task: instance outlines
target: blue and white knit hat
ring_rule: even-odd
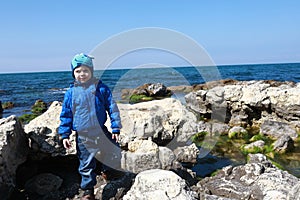
[[[71,62],[71,66],[73,78],[74,76],[74,72],[75,68],[80,67],[78,66],[84,65],[90,68],[92,73],[93,73],[94,70],[93,63],[92,59],[94,59],[94,57],[81,53],[76,55],[75,55]]]

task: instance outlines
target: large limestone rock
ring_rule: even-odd
[[[260,129],[260,133],[271,137],[275,139],[277,139],[284,135],[288,136],[294,139],[295,139],[299,136],[298,135],[296,131],[292,126],[287,123],[275,121],[270,120],[266,120],[261,124]]]
[[[71,154],[72,155],[76,154],[75,133],[70,136],[72,144],[72,148],[66,151],[62,146],[58,133],[58,128],[60,124],[60,119],[59,117],[61,112],[62,106],[62,102],[54,101],[45,113],[32,120],[29,124],[25,125],[24,129],[30,139],[31,143],[30,146],[33,151],[37,152],[41,152],[52,156],[65,155]]]
[[[272,165],[270,161],[269,162],[263,154],[251,154],[247,164],[235,167],[230,166],[224,167],[215,177],[208,177],[198,182],[197,186],[199,195],[207,197],[211,195],[239,200],[240,199],[262,199],[267,200],[280,199],[284,200],[296,195],[294,194],[299,192],[299,179],[285,171],[279,169]]]
[[[136,138],[139,139],[146,139],[150,137],[159,144],[165,144],[172,140],[176,148],[178,144],[179,146],[184,146],[189,138],[197,132],[196,116],[182,105],[180,101],[172,98],[166,98],[166,99],[140,103],[132,105],[124,104],[118,104],[120,110],[122,123],[123,127],[121,133],[125,141],[131,141]]]
[[[267,94],[269,97],[271,105],[272,110],[274,110],[278,116],[282,117],[289,121],[296,120],[298,120],[300,116],[300,100],[299,96],[300,92],[300,85],[298,82],[295,86],[287,85],[283,85],[280,87],[271,87],[267,89]]]
[[[241,81],[239,82],[234,82],[221,87],[217,86],[210,89],[202,89],[190,93],[185,96],[188,108],[189,107],[196,112],[202,115],[211,115],[212,120],[216,115],[225,115],[225,122],[232,126],[245,126],[249,124],[258,123],[259,126],[265,120],[269,120],[290,122],[299,121],[300,115],[300,102],[299,98],[300,90],[300,84],[295,84],[291,82],[261,81]],[[214,109],[218,107],[226,107],[222,110]]]
[[[8,198],[16,184],[16,173],[17,167],[21,164],[26,161],[27,157],[28,149],[28,141],[26,137],[22,127],[20,123],[15,116],[9,116],[11,117],[4,118],[0,120],[0,199],[4,200]]]
[[[59,118],[62,107],[62,103],[57,101],[54,101],[50,106],[47,111],[38,117],[32,120],[29,124],[25,125],[24,129],[26,133],[29,133],[33,129],[39,127],[46,127],[48,130],[48,135],[50,136],[54,136],[57,134],[59,123],[60,125],[60,120]]]
[[[191,145],[182,147],[179,147],[174,150],[174,154],[175,154],[178,161],[185,163],[195,163],[197,162],[197,158],[200,152],[197,146],[193,143]]]
[[[134,173],[138,173],[149,169],[166,169],[171,168],[173,163],[176,159],[174,154],[171,150],[166,147],[160,147],[155,143],[150,140],[134,140],[128,144],[128,151],[124,151],[123,154],[122,164],[122,168],[128,171],[130,171]]]
[[[136,176],[135,180],[133,185],[126,195],[122,198],[125,200],[151,200],[149,199],[156,200],[158,199],[163,200],[191,200],[196,199],[194,193],[188,190],[185,180],[182,179],[177,175],[173,172],[165,170],[155,169],[144,171]]]

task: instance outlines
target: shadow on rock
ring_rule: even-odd
[[[104,187],[102,191],[96,191],[96,199],[102,200],[117,199],[115,200],[122,199],[122,198],[130,188],[136,175],[132,173],[128,172],[124,172],[124,175],[120,178],[109,181],[107,183]]]

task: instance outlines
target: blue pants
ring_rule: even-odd
[[[88,137],[84,135],[79,134],[77,137],[77,155],[79,159],[79,172],[82,178],[80,187],[85,190],[88,189],[92,189],[96,184],[96,172],[95,172],[97,160],[96,159],[102,163],[102,171],[108,171],[112,169],[120,170],[121,151],[120,147],[115,141],[111,139],[111,133],[107,132],[108,133],[100,133],[99,137]]]

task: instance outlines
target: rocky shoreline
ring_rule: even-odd
[[[184,86],[169,88],[172,92],[185,91],[185,104],[173,98],[167,98],[134,104],[119,104],[123,127],[121,134],[122,158],[122,167],[126,173],[122,178],[107,182],[99,176],[97,185],[95,189],[97,199],[213,199],[298,199],[300,194],[300,185],[299,178],[279,168],[272,160],[275,156],[290,153],[298,155],[300,119],[300,84],[291,82],[223,80],[190,87]],[[76,149],[64,151],[57,133],[61,102],[53,102],[47,111],[24,126],[20,122],[16,116],[0,119],[0,199],[79,199],[81,194],[77,172]],[[196,164],[197,160],[203,158],[216,147],[221,137],[225,137],[232,141],[243,153],[248,154],[247,163],[239,166],[226,166],[211,176],[199,179],[194,172],[186,168],[181,164],[186,163]],[[196,147],[195,143],[200,144],[201,148]]]

